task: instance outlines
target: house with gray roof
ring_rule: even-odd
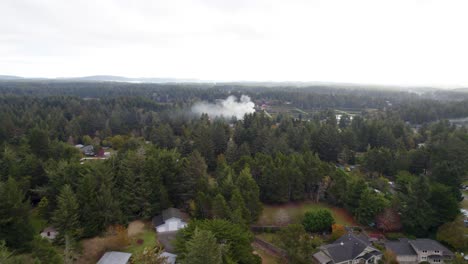
[[[97,263],[98,264],[125,264],[129,263],[130,257],[133,255],[130,253],[113,251],[109,251],[111,252],[106,252]]]
[[[370,264],[377,263],[382,257],[382,252],[373,247],[368,237],[362,234],[358,235],[350,232],[341,237],[331,244],[324,245],[320,247],[320,251],[312,255],[316,263],[323,264]]]
[[[443,263],[450,260],[454,258],[454,253],[438,242],[434,240],[430,239],[421,239],[409,240],[405,238],[402,238],[397,241],[392,241],[385,243],[386,249],[392,251],[396,255],[398,263],[405,264],[416,264],[421,262],[426,261],[430,263],[437,264]]]

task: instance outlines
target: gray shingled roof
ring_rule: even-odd
[[[385,243],[385,247],[391,250],[397,255],[417,255],[416,250],[422,250],[433,251],[437,250],[441,252],[445,256],[453,256],[453,252],[452,252],[444,246],[438,242],[434,240],[430,239],[420,239],[410,240],[403,238],[398,241],[393,241]]]
[[[312,256],[320,263],[328,263],[332,262],[332,259],[323,252],[324,251],[320,251],[316,253]]]
[[[438,250],[444,253],[444,255],[453,255],[453,253],[444,246],[442,245],[438,242],[434,240],[430,239],[416,239],[414,240],[410,240],[409,242],[415,249],[420,250]]]
[[[106,252],[97,263],[98,264],[127,264],[132,254],[130,253],[120,252],[113,251],[109,252]]]
[[[397,255],[416,255],[416,253],[409,243],[408,239],[404,238],[403,238],[398,241],[393,241],[387,242],[385,243],[385,247],[393,252]]]
[[[152,223],[154,227],[156,227],[163,224],[166,220],[171,218],[173,217],[181,219],[183,219],[182,213],[181,213],[179,209],[175,208],[170,208],[163,210],[161,214],[154,217],[153,216]]]
[[[328,255],[332,258],[335,263],[343,262],[344,261],[351,260],[355,258],[364,251],[364,249],[370,245],[370,242],[366,236],[356,235],[349,233],[344,235],[334,242],[334,243],[322,246],[323,249],[327,251]],[[382,254],[378,250],[376,254]]]

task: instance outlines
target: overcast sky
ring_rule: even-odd
[[[0,74],[17,75],[31,77],[65,77],[104,74],[138,77],[171,77],[216,80],[299,81],[324,81],[380,84],[468,86],[468,1],[432,0],[306,0],[302,1],[288,0],[189,0],[185,1],[171,0],[72,0],[0,0]]]

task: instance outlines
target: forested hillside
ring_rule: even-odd
[[[88,83],[31,82],[0,82],[0,239],[5,242],[3,250],[27,255],[43,263],[61,263],[61,258],[53,260],[59,254],[54,248],[46,255],[43,242],[38,242],[32,219],[38,216],[58,229],[59,236],[55,243],[61,245],[100,235],[110,226],[118,224],[125,225],[134,219],[149,219],[169,207],[181,208],[196,220],[185,236],[197,236],[196,225],[219,230],[226,226],[226,233],[239,229],[246,232],[246,236],[236,238],[245,246],[229,253],[230,260],[240,263],[258,263],[259,259],[252,255],[247,227],[259,218],[264,204],[277,204],[309,200],[322,202],[347,209],[360,224],[388,231],[401,231],[414,236],[434,236],[441,225],[452,222],[459,215],[460,187],[468,174],[468,132],[466,128],[452,125],[445,118],[468,117],[468,96],[444,92],[440,98],[397,91],[319,87],[255,87],[239,85]],[[196,115],[189,110],[195,102],[223,99],[230,95],[239,95],[248,94],[256,104],[256,112],[241,119]],[[77,144],[93,146],[94,152],[107,151],[111,156],[102,160],[84,160]],[[271,116],[268,109],[286,105],[301,109],[300,116],[279,111]],[[385,215],[401,217],[401,224],[392,229],[378,221]],[[343,114],[340,109],[352,109],[354,114]],[[180,250],[185,257],[186,245],[182,243]],[[202,222],[207,219],[219,219],[214,222]]]

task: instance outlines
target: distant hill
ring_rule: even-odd
[[[119,82],[142,83],[187,83],[202,82],[197,79],[189,79],[167,78],[132,78],[120,76],[106,75],[100,75],[77,77],[70,77],[48,78],[28,78],[16,76],[4,75],[0,75],[0,81],[29,81],[33,80],[56,81],[84,82]]]
[[[123,82],[146,83],[164,83],[171,82],[175,83],[186,82],[201,82],[197,79],[189,79],[167,78],[132,78],[120,76],[104,75],[95,75],[93,76],[76,77],[62,78],[57,78],[54,80],[69,81],[75,81],[98,82]]]
[[[468,93],[468,88],[455,88],[457,89],[453,89],[452,91],[459,92],[464,92]]]
[[[0,80],[18,80],[23,79],[23,77],[8,75],[0,75]]]

